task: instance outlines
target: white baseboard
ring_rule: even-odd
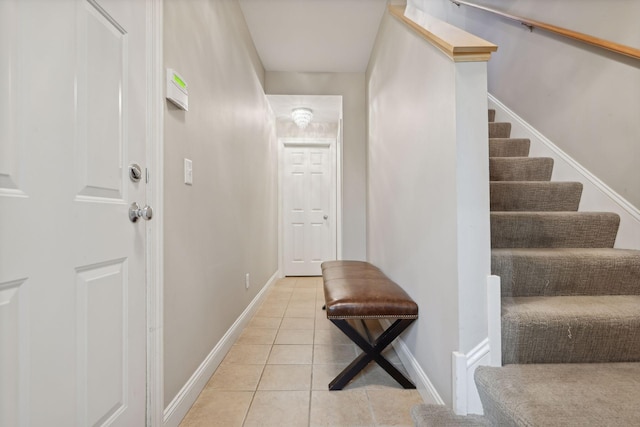
[[[634,206],[590,172],[556,145],[493,96],[488,95],[489,107],[496,110],[496,121],[507,121],[512,123],[512,137],[529,138],[531,142],[531,156],[550,157],[554,159],[553,180],[562,181],[576,181],[583,183],[583,192],[580,207],[580,211],[616,212],[620,217],[621,221],[615,248],[640,249],[640,210]]]
[[[445,403],[438,393],[435,387],[432,383],[407,346],[401,338],[397,338],[392,344],[401,361],[425,403],[430,404],[435,404],[444,405]],[[386,330],[391,324],[389,319],[380,319],[381,324]]]
[[[502,318],[501,307],[501,278],[495,275],[487,276],[487,309],[488,331],[488,336],[491,355],[491,366],[498,367],[502,366],[502,333],[501,322]]]
[[[484,414],[474,378],[475,371],[478,366],[502,366],[501,349],[501,284],[499,276],[489,275],[487,279],[487,307],[488,337],[482,341],[474,348],[466,354],[459,352],[452,352],[452,393],[453,410],[457,415],[478,414]]]
[[[274,282],[278,280],[279,276],[279,272],[275,272],[272,276],[254,299],[233,324],[170,403],[164,410],[163,419],[163,426],[172,427],[177,427],[197,398],[200,393],[242,331],[248,323],[262,302],[268,290]]]

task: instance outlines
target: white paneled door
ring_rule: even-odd
[[[285,144],[283,155],[283,212],[284,234],[284,275],[289,276],[312,276],[321,275],[320,265],[323,261],[336,259],[336,213],[335,156],[334,157],[335,144],[317,144]]]
[[[146,8],[145,0],[0,0],[0,426],[145,426],[146,333],[145,286],[145,221],[130,222],[128,214],[132,201],[145,206],[145,146],[147,137]],[[131,163],[140,164],[143,178],[137,183],[130,180],[128,168]]]

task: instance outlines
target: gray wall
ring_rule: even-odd
[[[189,112],[184,112],[167,103],[165,107],[164,142],[164,260],[164,354],[165,406],[169,403],[277,269],[277,152],[275,124],[262,87],[264,73],[237,2],[228,0],[164,0],[164,63],[184,76],[189,86]],[[183,160],[186,156],[193,160],[193,187],[183,184]],[[245,273],[250,273],[252,286],[246,291],[244,286]]]
[[[365,73],[310,73],[276,72],[267,71],[265,79],[265,89],[267,94],[274,95],[343,95],[343,101],[343,194],[343,258],[362,260],[366,259],[366,172],[365,115],[366,110],[365,91]]]
[[[463,6],[458,8],[447,0],[408,0],[411,4],[498,45],[499,49],[489,63],[489,92],[637,208],[640,208],[640,61],[617,55],[539,30],[530,31],[517,23]],[[640,46],[640,32],[639,28],[640,4],[637,0],[568,0],[542,3],[537,0],[480,0],[479,3],[509,12],[635,47]]]

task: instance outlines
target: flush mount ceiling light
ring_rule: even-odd
[[[309,124],[313,117],[313,113],[311,109],[305,108],[294,108],[291,114],[292,118],[295,123],[300,129],[304,129]]]

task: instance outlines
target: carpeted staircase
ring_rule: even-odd
[[[417,426],[495,425],[500,426],[640,426],[640,251],[613,249],[620,219],[612,213],[578,211],[583,186],[576,182],[551,182],[553,158],[529,158],[529,140],[510,138],[511,124],[492,122],[496,112],[489,110],[489,125],[492,273],[501,277],[503,367],[481,367],[476,370],[476,381],[485,413],[484,417],[458,417],[442,407],[422,405],[413,408],[412,413]]]

